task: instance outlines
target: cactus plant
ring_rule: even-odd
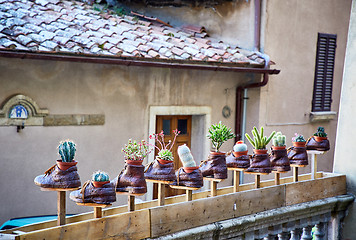
[[[76,149],[76,145],[73,141],[69,140],[64,140],[66,141],[61,141],[59,146],[58,147],[60,157],[61,155],[62,162],[73,162],[74,157],[75,155]]]
[[[314,136],[321,137],[327,137],[327,133],[326,135],[324,127],[318,127],[317,131],[314,135]]]
[[[239,141],[234,145],[233,150],[235,152],[242,152],[247,151],[247,147],[246,143],[245,145],[243,141]]]
[[[140,142],[134,141],[136,140],[129,139],[127,144],[122,148],[122,152],[124,153],[125,157],[126,160],[141,161],[151,152],[149,149],[149,145],[147,144],[145,140],[143,140]]]
[[[292,138],[292,141],[295,142],[306,142],[306,141],[303,135],[295,133],[295,137]]]
[[[286,138],[286,137],[284,134],[283,136],[281,132],[277,132],[273,137],[272,140],[272,144],[273,146],[277,146],[280,147],[285,146]]]
[[[172,148],[175,142],[176,138],[180,133],[180,131],[176,130],[173,130],[174,137],[173,141],[169,140],[168,144],[165,144],[164,137],[164,132],[162,131],[158,134],[153,134],[148,137],[151,139],[155,139],[158,143],[161,146],[159,147],[155,145],[153,146],[159,151],[157,157],[160,159],[167,161],[173,161],[173,155],[171,151]]]
[[[254,139],[253,139],[246,133],[245,135],[246,137],[254,148],[257,149],[266,149],[266,145],[270,142],[272,138],[275,134],[277,132],[273,131],[268,138],[265,136],[263,136],[264,132],[264,128],[262,127],[260,128],[260,132],[258,132],[258,130],[255,126],[252,131],[252,132]]]
[[[208,129],[209,133],[207,137],[211,140],[216,152],[219,152],[221,147],[223,143],[230,139],[231,139],[236,136],[232,133],[232,132],[231,128],[229,128],[223,124],[222,125],[221,120],[218,124],[214,125],[214,124]]]
[[[109,176],[106,172],[98,170],[99,171],[94,172],[92,176],[92,181],[99,182],[104,182],[109,181]]]
[[[186,144],[179,146],[177,151],[180,159],[184,167],[196,167],[196,164],[189,148],[189,147],[186,146]]]

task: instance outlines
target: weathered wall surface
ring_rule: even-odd
[[[356,111],[355,107],[356,97],[355,93],[356,89],[356,80],[355,82],[356,71],[355,67],[356,63],[356,4],[354,0],[352,6],[352,10],[350,20],[349,30],[344,70],[339,112],[339,119],[338,124],[335,151],[334,172],[346,174],[347,180],[347,191],[355,196],[356,194],[356,165],[354,157],[354,147],[355,142],[353,136],[356,135],[355,123]],[[343,239],[351,239],[355,238],[356,212],[355,201],[354,204],[350,207],[348,215],[345,220]]]
[[[0,63],[0,102],[4,101],[7,97],[16,93],[21,93],[30,97],[42,108],[47,108],[50,114],[105,114],[105,124],[100,126],[55,126],[51,127],[31,126],[26,127],[18,134],[15,126],[0,127],[0,161],[2,165],[0,169],[0,180],[4,183],[0,189],[0,224],[10,218],[35,215],[50,214],[56,214],[56,194],[49,192],[41,192],[39,187],[35,186],[33,179],[52,166],[59,157],[56,149],[59,141],[67,138],[72,139],[77,143],[78,148],[76,158],[82,183],[90,178],[93,171],[100,169],[108,172],[111,178],[116,177],[124,166],[124,160],[121,149],[129,138],[138,139],[148,139],[149,106],[207,106],[211,108],[211,122],[216,123],[221,120],[228,126],[234,127],[235,91],[236,86],[245,80],[244,74],[221,72],[132,67],[109,65],[1,58]],[[68,199],[67,203],[68,213],[74,213],[93,210],[90,208],[78,207]],[[227,119],[223,118],[221,111],[227,103],[233,111],[231,117]],[[114,205],[121,205],[126,203],[127,199],[120,196]],[[232,139],[223,147],[223,151],[230,150],[233,144]],[[232,94],[225,95],[225,89],[229,89]],[[209,152],[204,152],[200,156],[206,156]],[[198,141],[205,141],[205,137]]]

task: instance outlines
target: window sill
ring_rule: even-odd
[[[320,122],[334,120],[336,118],[337,114],[336,112],[329,111],[327,112],[311,112],[310,115],[310,122]]]

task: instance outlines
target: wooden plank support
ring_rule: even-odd
[[[186,201],[192,201],[192,190],[186,189]]]
[[[317,165],[317,157],[315,153],[312,153],[311,156],[312,156],[311,163],[311,167],[312,179],[316,179]]]
[[[94,218],[102,218],[102,208],[100,207],[94,207]]]
[[[158,184],[158,206],[164,206],[165,204],[165,184],[160,182]]]
[[[293,182],[298,182],[298,167],[294,166],[296,167],[293,167]]]
[[[134,211],[135,211],[135,196],[133,195],[128,195],[128,210],[129,212]]]
[[[261,181],[260,176],[261,175],[257,174],[255,176],[255,189],[256,189],[260,188],[260,184],[261,186],[260,181]]]
[[[214,181],[209,182],[211,183],[211,188],[210,186],[211,191],[211,195],[212,197],[217,196],[217,183],[218,182]]]
[[[234,179],[233,192],[237,192],[239,191],[240,179],[240,171],[236,170],[232,171],[234,172]]]
[[[57,220],[57,224],[58,226],[67,224],[66,223],[66,192],[64,191],[57,191],[57,213],[58,217]]]
[[[275,185],[280,185],[280,173],[279,172],[275,172]]]

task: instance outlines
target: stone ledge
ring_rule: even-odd
[[[311,112],[310,115],[310,122],[320,122],[333,120],[337,117],[337,113],[335,112],[329,111],[327,112]]]
[[[73,126],[94,125],[104,125],[105,123],[105,115],[103,114],[71,114],[67,115],[49,115],[45,117],[44,118],[43,122],[43,126]]]

